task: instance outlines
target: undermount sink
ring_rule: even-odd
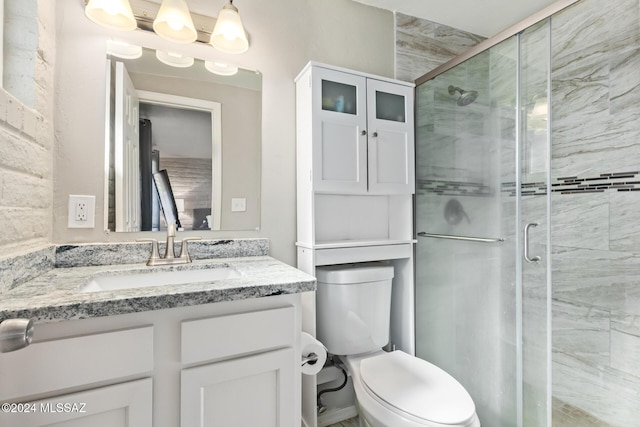
[[[79,292],[94,292],[116,290],[140,288],[156,286],[171,285],[176,285],[188,283],[210,282],[223,279],[228,279],[240,277],[241,275],[238,271],[231,267],[219,267],[217,268],[211,268],[169,271],[139,272],[129,274],[95,277],[90,281],[79,288]]]

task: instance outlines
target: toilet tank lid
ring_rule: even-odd
[[[316,270],[316,275],[318,282],[332,284],[348,284],[388,280],[394,277],[394,266],[377,263],[368,263],[366,264],[355,264],[339,265],[318,267]]]

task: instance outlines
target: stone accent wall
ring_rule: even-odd
[[[8,42],[23,40],[25,47],[37,40],[37,49],[31,52],[31,60],[21,61],[29,80],[23,82],[23,93],[16,96],[4,89],[0,89],[0,252],[2,258],[49,245],[51,241],[53,193],[53,147],[54,143],[53,120],[53,111],[55,40],[55,4],[48,0],[27,0],[13,3],[16,9],[6,18],[27,25],[28,29],[15,38],[7,37]],[[16,68],[6,67],[9,73],[19,73]],[[25,91],[32,93],[31,99],[24,95]],[[26,58],[26,51],[22,50],[21,57]],[[16,31],[20,31],[21,25],[15,25]]]
[[[406,81],[413,81],[451,59],[465,52],[486,38],[444,25],[396,12],[395,17],[396,32],[395,70],[395,78]]]

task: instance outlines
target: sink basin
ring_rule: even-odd
[[[171,271],[142,272],[129,274],[96,277],[79,288],[80,292],[94,292],[149,287],[167,285],[175,285],[187,283],[210,282],[223,279],[227,279],[240,277],[241,275],[238,271],[231,267],[221,267],[217,268],[213,268]]]

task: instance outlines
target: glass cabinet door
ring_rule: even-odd
[[[322,110],[357,115],[358,106],[357,105],[357,87],[353,85],[322,79],[321,85],[322,87]]]
[[[406,101],[405,96],[398,94],[375,90],[375,95],[376,105],[375,114],[377,119],[387,120],[391,121],[402,122],[406,122]]]
[[[366,77],[323,68],[313,69],[312,80],[313,103],[312,112],[313,138],[313,185],[316,192],[332,193],[365,194],[367,190],[367,152]]]
[[[414,93],[413,87],[368,78],[367,84],[368,146],[368,164],[369,192],[373,194],[412,194],[415,188],[414,179],[414,132],[412,108]]]

